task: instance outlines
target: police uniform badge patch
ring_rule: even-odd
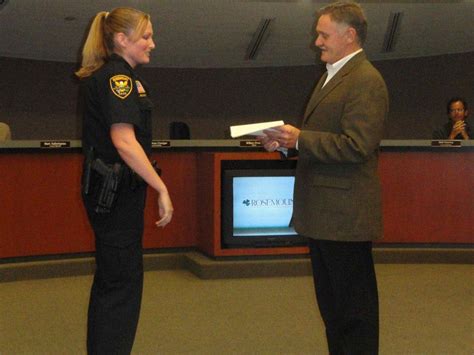
[[[115,95],[121,99],[124,99],[129,96],[133,89],[132,82],[131,78],[125,75],[116,75],[111,78],[110,79],[110,86],[112,91]]]

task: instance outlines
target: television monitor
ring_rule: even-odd
[[[246,166],[248,168],[224,168],[222,172],[222,202],[221,206],[222,226],[222,247],[226,248],[247,247],[276,247],[304,245],[306,240],[297,234],[292,224],[293,204],[293,193],[295,176],[294,161],[290,166],[279,164],[277,160],[272,164],[263,164],[258,167],[258,161],[249,164],[241,163],[240,167]]]

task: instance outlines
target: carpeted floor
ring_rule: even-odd
[[[224,279],[201,279],[184,269],[146,271],[142,312],[133,354],[210,354],[327,354],[323,326],[315,304],[312,280],[310,276],[234,278]],[[376,264],[379,285],[381,322],[381,335],[380,354],[470,355],[474,353],[474,266],[463,264]],[[85,327],[88,296],[92,275],[29,280],[0,283],[0,355],[33,354],[85,354]]]

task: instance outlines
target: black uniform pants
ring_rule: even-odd
[[[109,245],[96,240],[96,270],[90,296],[87,331],[87,342],[88,354],[130,354],[133,345],[139,317],[143,286],[143,265],[141,237],[138,241],[126,246]]]
[[[87,331],[87,344],[88,354],[106,355],[111,354],[118,355],[131,353],[139,318],[143,286],[143,258],[142,239],[144,227],[144,208],[146,196],[146,186],[131,187],[127,174],[121,184],[118,198],[114,207],[110,213],[103,214],[94,212],[95,198],[93,194],[82,197],[95,235],[96,257],[96,270],[90,296]]]
[[[347,354],[378,354],[379,332],[378,291],[372,255],[372,242],[348,242],[330,241],[309,239],[309,243],[315,289],[318,306],[326,328],[326,333],[329,351],[330,355]]]

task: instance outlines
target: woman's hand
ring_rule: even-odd
[[[170,198],[168,192],[163,192],[165,193],[159,193],[158,196],[158,204],[160,220],[156,221],[155,223],[157,227],[163,227],[165,226],[171,221],[174,209]]]

